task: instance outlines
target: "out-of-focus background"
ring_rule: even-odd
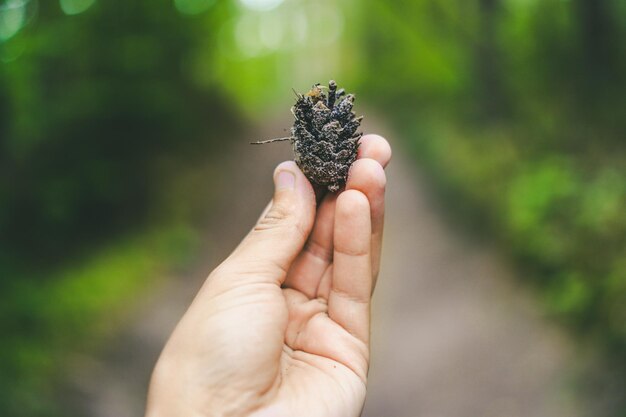
[[[287,143],[252,147],[248,141],[283,136],[291,122],[292,88],[301,91],[332,78],[357,95],[356,111],[366,115],[364,131],[385,134],[393,144],[394,160],[388,171],[388,220],[382,272],[374,307],[373,360],[365,416],[513,417],[518,416],[626,416],[626,2],[619,0],[341,0],[0,0],[0,416],[141,416],[149,373],[165,340],[207,273],[242,238],[270,197],[272,167],[291,155]]]

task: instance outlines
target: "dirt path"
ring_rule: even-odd
[[[540,316],[533,300],[492,248],[477,246],[449,226],[436,207],[419,175],[396,147],[393,165],[389,168],[388,209],[383,266],[374,305],[373,340],[373,358],[365,417],[575,417],[580,415],[565,389],[569,379],[570,342],[558,329]],[[121,417],[142,416],[146,387],[151,369],[164,342],[207,273],[236,243],[255,220],[271,192],[271,172],[276,162],[290,157],[288,146],[251,147],[243,144],[235,150],[238,163],[229,162],[224,169],[224,205],[210,223],[206,259],[200,260],[193,272],[172,279],[142,303],[136,316],[120,334],[109,351],[100,358],[86,358],[70,378],[80,401],[72,400],[77,415],[96,417]],[[261,137],[276,135],[272,132],[261,132]]]

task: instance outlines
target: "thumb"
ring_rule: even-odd
[[[302,249],[311,231],[314,222],[316,207],[315,193],[310,183],[298,167],[293,161],[286,161],[277,166],[274,172],[274,181],[275,189],[271,205],[254,227],[223,265],[229,271],[247,280],[263,282],[274,282],[280,285],[284,280],[291,264]]]

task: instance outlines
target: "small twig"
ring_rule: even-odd
[[[289,137],[276,138],[262,141],[252,142],[249,144],[261,145],[259,144],[264,144],[281,141],[291,140],[292,138],[291,136]]]

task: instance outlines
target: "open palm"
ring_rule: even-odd
[[[358,160],[353,164],[345,191],[339,194],[326,194],[317,206],[312,187],[293,163],[284,163],[277,168],[275,176],[277,187],[273,202],[250,233],[228,259],[212,272],[168,342],[155,369],[151,384],[147,412],[148,416],[309,416],[340,417],[359,416],[364,402],[369,356],[369,314],[371,294],[378,274],[383,223],[385,177],[383,168],[392,156],[387,142],[378,135],[363,136]]]

